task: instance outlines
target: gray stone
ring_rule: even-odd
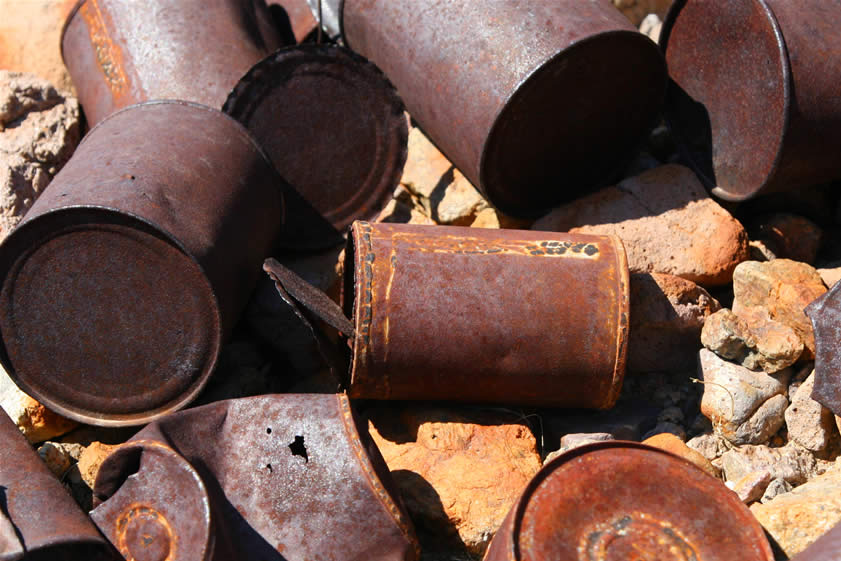
[[[776,497],[792,490],[793,486],[784,479],[780,478],[774,478],[768,485],[760,500],[763,504],[767,503]]]
[[[821,452],[825,450],[836,430],[833,414],[819,403],[811,398],[811,393],[814,386],[814,371],[800,386],[792,397],[792,402],[785,412],[785,419],[788,430],[789,439],[814,452]]]
[[[816,473],[817,466],[814,457],[806,450],[790,444],[780,448],[774,448],[764,445],[743,445],[725,452],[721,457],[722,468],[727,481],[737,481],[750,473],[766,470],[770,473],[772,479],[780,478],[794,485],[800,485]]]
[[[744,503],[748,504],[756,501],[760,499],[771,480],[771,475],[769,471],[765,470],[749,473],[737,481],[728,481],[728,485],[739,497]]]
[[[721,437],[714,434],[710,433],[696,436],[686,442],[687,446],[697,451],[709,460],[712,461],[718,458],[729,449],[727,441]]]

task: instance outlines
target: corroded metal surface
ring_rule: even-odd
[[[300,43],[312,36],[317,29],[317,22],[306,0],[267,0],[268,5],[273,14],[277,11],[281,13],[293,36],[296,43]],[[276,15],[274,18],[277,23],[278,18]]]
[[[62,36],[62,56],[72,78],[89,123],[93,125],[114,111],[137,102],[159,99],[178,99],[220,108],[231,89],[252,65],[283,44],[264,0],[80,0],[66,21]]]
[[[420,5],[414,0],[344,0],[341,18],[346,44],[378,65],[396,86],[409,112],[440,149],[497,208],[513,216],[536,216],[561,202],[613,181],[660,109],[666,85],[665,61],[655,44],[636,30],[615,8],[600,0],[559,0],[525,3],[514,0],[427,0]],[[326,1],[338,10],[339,1]]]
[[[243,123],[266,150],[279,172],[304,199],[304,203],[324,217],[338,231],[344,230],[353,220],[372,217],[388,200],[399,181],[407,155],[408,127],[402,103],[390,83],[373,64],[343,48],[323,45],[303,45],[280,50],[258,64],[238,83],[225,104],[224,111]],[[298,221],[300,231],[294,233],[294,224],[287,224],[287,238],[297,239],[302,246],[321,245],[316,220]],[[301,213],[291,202],[289,214],[292,220]]]
[[[683,154],[715,195],[728,200],[743,200],[761,193],[792,189],[841,177],[841,98],[836,94],[841,77],[841,35],[836,31],[841,23],[841,0],[807,0],[799,3],[786,0],[743,0],[722,3],[703,0],[677,0],[663,25],[661,40],[673,81],[667,94],[666,115]]]
[[[417,559],[417,544],[410,521],[391,490],[388,470],[363,425],[361,429],[348,400],[344,395],[286,394],[225,401],[177,413],[153,423],[115,451],[101,466],[93,493],[100,504],[90,514],[103,532],[122,553],[138,559],[196,560],[215,561],[235,559],[285,560],[320,559],[411,561]]]
[[[5,561],[74,561],[83,560],[98,561],[115,560],[119,558],[110,546],[35,452],[8,416],[0,410],[0,434],[3,444],[0,451],[0,557]]]
[[[184,406],[200,391],[216,364],[221,342],[235,323],[260,273],[260,268],[282,226],[283,204],[282,181],[242,125],[217,110],[182,102],[148,102],[115,113],[86,135],[76,152],[0,248],[0,329],[3,366],[25,391],[58,412],[83,422],[102,425],[137,425]]]
[[[836,416],[841,416],[841,282],[838,282],[827,292],[808,305],[804,311],[811,321],[814,330],[816,350],[815,355],[815,374],[814,385],[811,397],[833,412]]]
[[[594,408],[610,408],[618,397],[624,374],[627,344],[629,294],[627,261],[622,243],[615,237],[524,231],[359,223],[353,224],[345,258],[344,312],[354,320],[353,357],[347,387],[351,397],[386,399],[435,399]]]
[[[676,561],[774,561],[772,551],[760,525],[734,492],[687,461],[655,448],[631,442],[613,441],[576,448],[547,464],[530,483],[495,536],[485,556],[485,561],[615,561],[641,560]]]

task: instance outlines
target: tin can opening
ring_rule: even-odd
[[[719,197],[733,202],[748,199],[767,187],[778,167],[788,124],[790,105],[790,71],[787,53],[777,21],[769,7],[761,0],[740,0],[727,3],[727,10],[712,2],[681,0],[674,5],[665,22],[661,40],[671,76],[665,107],[666,118],[682,153],[705,184]]]
[[[497,117],[483,151],[480,166],[480,183],[489,200],[503,212],[516,216],[534,217],[585,192],[609,184],[633,155],[633,150],[647,129],[653,124],[665,92],[666,72],[662,56],[653,42],[638,32],[621,30],[607,32],[589,37],[562,51],[534,73],[521,84]]]
[[[0,272],[4,279],[0,296],[0,332],[3,341],[2,360],[11,377],[28,393],[63,415],[87,423],[112,426],[140,424],[184,405],[199,393],[216,364],[222,337],[218,305],[212,289],[201,267],[162,231],[135,218],[108,209],[73,207],[42,215],[16,229],[0,250]]]

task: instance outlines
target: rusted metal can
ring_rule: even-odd
[[[837,416],[841,416],[841,282],[837,282],[832,288],[807,306],[804,311],[811,321],[815,337],[815,372],[814,385],[811,397],[830,410]]]
[[[72,78],[89,124],[95,124],[114,111],[135,103],[158,99],[178,99],[220,108],[232,88],[251,66],[283,44],[264,0],[80,0],[65,22],[61,40],[62,56]]]
[[[96,561],[115,560],[119,557],[35,452],[8,416],[0,410],[0,434],[3,444],[0,451],[0,559],[11,561],[70,561],[87,560]]]
[[[201,390],[215,366],[222,341],[233,326],[260,274],[260,266],[282,228],[283,204],[282,179],[242,125],[217,110],[184,102],[147,102],[114,113],[85,136],[74,155],[0,247],[0,329],[3,366],[21,388],[58,413],[89,424],[117,426],[141,424],[186,405]]]
[[[715,195],[734,202],[772,191],[788,190],[841,177],[841,97],[837,96],[841,75],[841,33],[841,1],[837,0],[744,0],[736,2],[717,2],[705,0],[676,0],[666,18],[660,38],[672,79],[667,96],[666,116],[683,155]]]
[[[306,0],[268,0],[266,1],[276,23],[281,23],[277,20],[282,20],[294,40],[295,43],[300,43],[312,38],[317,31],[318,25],[316,18],[312,12]]]
[[[667,76],[664,60],[655,43],[637,31],[617,10],[603,1],[561,0],[525,3],[514,0],[437,0],[424,2],[420,9],[416,0],[322,0],[322,13],[338,14],[338,18],[323,17],[326,23],[338,21],[346,44],[378,65],[396,86],[409,112],[440,149],[497,208],[509,215],[529,217],[540,215],[559,203],[613,181],[657,115],[664,97]]]
[[[628,268],[623,246],[617,237],[542,232],[355,222],[345,250],[343,308],[354,324],[351,367],[345,384],[351,397],[382,399],[440,399],[563,407],[608,408],[614,404],[621,388],[626,361],[629,302]]]
[[[223,401],[177,413],[151,424],[111,454],[100,467],[93,492],[99,504],[90,514],[103,533],[127,559],[150,559],[219,561],[233,559],[325,559],[414,561],[417,557],[417,544],[410,521],[391,488],[390,475],[364,424],[360,426],[346,396],[333,394],[285,394]]]
[[[403,105],[392,85],[375,66],[360,56],[340,47],[309,44],[279,50],[254,66],[232,91],[223,110],[244,124],[265,149],[279,172],[302,197],[307,208],[291,212],[286,237],[297,240],[300,248],[307,245],[319,246],[324,236],[317,231],[319,214],[338,231],[343,231],[356,219],[370,218],[384,206],[399,182],[407,154],[408,128]]]
[[[687,461],[659,449],[632,442],[612,441],[578,447],[548,463],[531,481],[493,539],[485,556],[484,561],[627,561],[635,558],[662,561],[774,561],[772,550],[758,522],[738,497],[720,481],[713,478]]]

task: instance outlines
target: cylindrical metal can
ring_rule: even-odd
[[[581,446],[548,463],[531,481],[493,539],[485,556],[484,561],[627,561],[631,559],[648,559],[665,561],[774,561],[772,551],[760,525],[734,492],[687,461],[659,449],[632,442],[614,441]]]
[[[841,74],[841,34],[837,33],[841,18],[841,0],[743,0],[724,2],[705,0],[676,0],[665,21],[660,39],[672,78],[667,95],[666,116],[682,153],[714,194],[726,200],[738,201],[773,191],[788,190],[841,177],[841,96],[837,95]]]
[[[811,397],[836,415],[841,417],[841,282],[837,282],[832,288],[807,306],[804,311],[811,321],[815,338],[815,346],[814,385]]]
[[[622,385],[626,359],[629,304],[628,268],[623,246],[617,237],[542,232],[355,222],[345,251],[343,307],[355,326],[350,371],[345,384],[351,397],[382,399],[442,399],[567,407],[608,408],[615,403]]]
[[[278,171],[317,214],[302,209],[291,213],[284,238],[297,240],[299,247],[314,245],[326,237],[318,232],[318,214],[338,231],[343,231],[356,219],[372,218],[391,196],[399,181],[407,155],[408,127],[403,105],[392,85],[375,66],[360,56],[340,47],[312,44],[282,49],[255,65],[234,89],[222,109],[244,124],[266,151]]]
[[[509,0],[435,0],[419,3],[412,0],[323,0],[328,7],[325,23],[338,19],[346,44],[378,65],[396,86],[409,112],[440,149],[497,208],[510,215],[528,217],[540,215],[561,202],[613,181],[658,113],[666,86],[666,66],[656,44],[640,33],[619,12],[603,0],[559,0],[536,2]]]
[[[252,65],[283,44],[264,0],[80,0],[68,17],[62,33],[62,56],[72,78],[89,124],[95,124],[114,111],[132,104],[154,99],[178,99],[220,108],[233,87]]]
[[[8,416],[0,410],[0,436],[4,445],[0,449],[0,497],[3,503],[0,512],[0,558],[7,560],[35,561],[39,560],[74,561],[83,559],[93,561],[116,561],[119,557],[38,456]]]
[[[389,473],[363,422],[361,427],[346,396],[333,394],[284,394],[223,401],[173,414],[150,425],[116,450],[102,463],[93,491],[99,504],[90,515],[106,536],[129,559],[166,559],[172,561],[225,561],[231,559],[322,559],[410,561],[417,560],[417,542],[408,516],[393,492]]]
[[[283,183],[264,154],[240,124],[217,110],[184,102],[147,102],[114,113],[85,136],[74,155],[0,247],[0,329],[3,366],[21,388],[58,413],[86,423],[111,426],[141,424],[186,405],[203,388],[216,363],[222,340],[233,326],[260,274],[260,266],[282,229]]]

